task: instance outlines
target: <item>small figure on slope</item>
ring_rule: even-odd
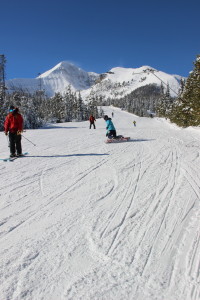
[[[136,121],[134,119],[133,123],[136,128]]]
[[[15,106],[10,106],[10,111],[8,115],[7,115],[4,123],[4,127],[5,135],[8,135],[9,132],[10,151],[10,157],[21,156],[22,154],[21,138],[21,134],[23,130],[23,118],[21,114],[19,113],[19,109],[14,107]],[[16,153],[17,150],[17,155]]]
[[[90,123],[90,130],[93,124],[93,128],[96,129],[95,125],[95,121],[96,121],[93,115],[90,115],[89,119]]]

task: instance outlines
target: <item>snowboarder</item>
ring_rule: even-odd
[[[89,119],[90,123],[90,130],[93,124],[94,129],[96,129],[95,125],[95,121],[96,121],[93,115],[90,115]]]
[[[109,138],[116,138],[116,130],[114,126],[111,118],[110,118],[106,115],[105,114],[104,119],[106,122],[106,127],[107,131],[106,136]]]
[[[133,123],[136,128],[136,121],[134,119]]]
[[[8,115],[7,115],[4,123],[4,127],[5,135],[7,136],[9,132],[10,151],[10,157],[21,156],[22,156],[21,136],[21,134],[23,130],[23,118],[21,114],[19,113],[19,109],[14,107],[15,106],[10,106],[10,111]],[[16,153],[17,150],[17,155]]]

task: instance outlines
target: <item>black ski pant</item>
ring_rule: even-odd
[[[116,138],[116,130],[111,130],[105,135],[109,138]]]
[[[17,154],[22,154],[21,138],[21,135],[17,135],[17,133],[13,133],[9,132],[9,136],[10,148],[10,154],[14,155],[14,153],[15,155],[17,150]]]
[[[93,124],[94,129],[96,129],[95,124],[94,122],[90,122],[90,130]]]

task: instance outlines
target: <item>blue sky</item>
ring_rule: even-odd
[[[112,68],[117,66],[134,68],[147,65],[170,74],[177,74],[187,77],[189,72],[193,69],[193,63],[200,52],[200,36],[199,32],[200,26],[200,0],[183,1],[175,0],[164,1],[160,0],[97,0],[10,0],[0,2],[1,15],[0,22],[1,27],[0,48],[0,54],[4,54],[7,60],[6,67],[6,79],[19,78],[32,78],[37,77],[38,73],[43,73],[62,61],[70,61],[86,71],[101,73],[105,72]]]

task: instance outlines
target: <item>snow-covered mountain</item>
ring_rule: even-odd
[[[72,90],[77,91],[87,89],[91,87],[95,82],[95,80],[100,77],[98,74],[91,72],[87,72],[78,67],[71,63],[65,61],[58,64],[51,69],[43,73],[39,76],[37,78],[31,79],[22,78],[9,80],[6,83],[8,90],[23,89],[27,90],[31,92],[34,92],[41,89],[45,91],[48,96],[52,96],[56,93],[60,92],[61,94],[65,93],[70,84]]]
[[[104,74],[101,74],[98,81],[96,81],[96,84],[89,89],[82,91],[82,96],[86,97],[93,91],[96,95],[104,97],[117,98],[123,97],[138,88],[151,84],[155,84],[161,87],[161,81],[165,90],[167,89],[167,85],[169,85],[171,95],[175,97],[178,92],[180,85],[181,76],[177,75],[171,75],[155,69],[149,66],[143,66],[139,68],[127,68],[117,67],[112,69]]]
[[[24,89],[33,92],[40,89],[44,90],[47,95],[52,96],[59,91],[61,94],[65,93],[69,85],[70,85],[73,91],[80,91],[84,99],[92,93],[107,98],[122,97],[140,87],[151,84],[155,84],[160,86],[162,81],[164,88],[170,87],[171,96],[175,96],[179,88],[181,76],[177,75],[172,75],[156,70],[149,66],[143,66],[139,68],[125,68],[119,67],[113,68],[109,71],[102,74],[98,74],[93,72],[87,72],[71,63],[65,61],[58,64],[53,68],[40,75],[39,77],[32,79],[16,79],[8,80],[6,84],[9,90],[14,90],[17,88]]]

